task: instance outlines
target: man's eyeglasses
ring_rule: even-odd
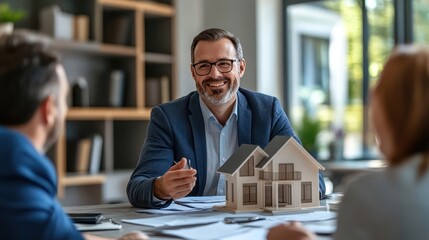
[[[233,68],[233,63],[239,61],[241,61],[237,59],[224,59],[214,62],[202,62],[196,63],[192,65],[194,68],[197,75],[202,76],[208,75],[211,71],[212,67],[212,65],[215,65],[217,69],[220,73],[226,73],[230,72]]]

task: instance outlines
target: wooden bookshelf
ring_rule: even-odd
[[[107,181],[106,176],[116,176],[115,181],[126,182],[137,162],[140,149],[145,137],[145,133],[150,116],[151,108],[146,106],[145,99],[146,78],[168,78],[170,100],[175,98],[175,78],[173,38],[173,30],[175,13],[174,0],[168,1],[106,0],[89,0],[76,3],[76,15],[79,14],[80,4],[86,5],[86,10],[90,4],[93,11],[89,16],[92,32],[90,39],[85,42],[81,42],[69,40],[54,40],[53,45],[62,55],[64,65],[71,87],[77,77],[83,77],[88,81],[89,97],[89,106],[83,107],[70,106],[66,119],[65,131],[56,145],[54,161],[58,175],[58,195],[60,199],[66,198],[66,188],[84,188],[88,186],[98,185],[105,190],[109,188],[106,183],[118,188],[118,184]],[[96,133],[103,136],[103,150],[102,167],[99,174],[77,174],[69,170],[69,166],[76,157],[76,142],[83,138]],[[126,77],[126,82],[123,106],[112,107],[105,101],[109,91],[108,86],[108,73],[115,69],[121,69]],[[121,31],[115,31],[116,24],[126,24],[129,29]],[[123,192],[125,185],[121,187],[113,192]],[[110,193],[109,198],[115,198]]]

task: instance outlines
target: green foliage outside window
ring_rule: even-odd
[[[23,11],[16,10],[12,10],[8,4],[7,3],[4,3],[0,4],[0,23],[13,23],[20,20],[25,17],[25,12]]]
[[[307,113],[304,113],[300,125],[294,127],[296,132],[302,143],[304,148],[309,152],[312,154],[317,154],[318,148],[318,143],[317,139],[318,135],[322,130],[322,123],[319,119],[310,117]]]

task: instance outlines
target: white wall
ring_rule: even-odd
[[[241,81],[241,86],[249,89],[256,90],[256,74],[257,70],[256,65],[256,20],[255,0],[205,0],[204,12],[205,12],[204,16],[205,28],[219,27],[231,32],[240,39],[243,49],[244,57],[246,60],[246,71]]]
[[[189,67],[190,63],[190,45],[194,36],[206,28],[217,27],[225,29],[236,35],[241,41],[243,47],[244,57],[247,63],[246,72],[242,79],[241,84],[242,87],[266,93],[278,97],[282,100],[282,84],[281,55],[282,50],[281,43],[281,0],[176,0],[177,13],[176,14],[176,56],[178,77],[177,96],[181,96],[185,95],[191,91],[195,90],[195,85],[191,76]]]
[[[176,0],[176,18],[175,41],[177,81],[176,90],[176,96],[179,97],[183,96],[196,89],[190,70],[191,59],[190,54],[190,49],[191,43],[195,35],[196,35],[204,28],[203,15],[203,0]]]
[[[256,14],[257,20],[257,64],[258,68],[257,77],[257,90],[260,92],[275,96],[280,99],[281,104],[283,101],[283,61],[282,30],[283,26],[282,19],[282,4],[281,0],[257,0],[257,10]]]

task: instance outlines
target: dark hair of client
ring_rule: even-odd
[[[0,115],[0,124],[5,125],[19,125],[29,121],[40,104],[47,96],[54,94],[58,100],[59,83],[56,71],[56,66],[59,62],[59,57],[50,47],[50,39],[45,36],[25,30],[20,30],[0,36]]]

